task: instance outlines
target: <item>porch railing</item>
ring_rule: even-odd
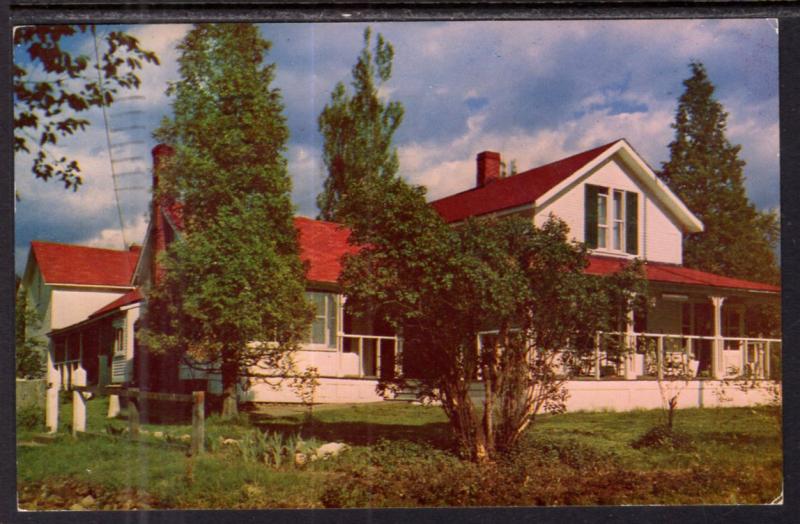
[[[402,352],[402,338],[395,336],[366,335],[339,333],[338,338],[338,345],[340,354],[352,353],[357,355],[357,376],[367,378],[385,377],[399,372],[400,361]]]
[[[605,332],[596,334],[593,352],[586,352],[576,358],[570,358],[569,369],[562,364],[564,373],[577,377],[633,379],[683,376],[689,378],[712,378],[713,374],[716,342],[720,340],[721,350],[716,365],[721,367],[719,375],[725,378],[742,377],[781,380],[781,339],[750,337],[723,337],[635,332],[631,333]],[[484,331],[478,337],[477,345],[483,344],[483,337],[494,335],[497,331]]]
[[[691,377],[711,377],[714,364],[715,345],[719,339],[722,351],[716,364],[721,367],[719,375],[726,378],[746,376],[752,378],[779,379],[781,368],[781,339],[750,337],[722,337],[634,332],[630,333],[598,333],[595,353],[589,373],[580,373],[598,378],[605,376],[624,376],[628,378],[649,378],[680,375]]]

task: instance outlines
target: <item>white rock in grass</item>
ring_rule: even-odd
[[[316,458],[322,459],[326,459],[330,457],[336,457],[341,453],[349,449],[348,445],[343,443],[331,442],[332,443],[327,443],[317,448],[316,453]]]
[[[163,439],[164,437],[164,433],[161,431],[155,431],[152,436],[158,439]]]
[[[239,445],[239,441],[235,439],[231,438],[227,438],[222,441],[223,446],[224,445],[234,445],[238,446]]]
[[[183,434],[182,436],[181,434],[180,440],[184,441],[186,442],[191,441],[191,436],[187,434]]]

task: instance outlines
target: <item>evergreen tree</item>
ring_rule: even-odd
[[[714,97],[714,88],[703,65],[695,62],[691,64],[692,76],[684,81],[685,91],[680,98],[674,124],[675,138],[669,145],[670,159],[662,165],[660,176],[706,226],[703,232],[684,236],[684,263],[690,267],[738,278],[776,283],[780,279],[775,252],[779,234],[778,218],[775,213],[759,211],[747,197],[744,186],[743,168],[745,163],[739,158],[740,146],[730,144],[725,135],[728,114]]]
[[[290,197],[291,184],[284,156],[288,134],[279,90],[270,87],[275,66],[262,64],[270,45],[252,24],[202,24],[194,27],[180,45],[180,79],[167,90],[173,97],[173,119],[166,119],[156,133],[156,139],[174,146],[175,154],[160,169],[156,198],[181,202],[184,226],[180,236],[169,246],[162,262],[165,271],[148,297],[148,327],[143,338],[151,350],[189,356],[195,362],[207,362],[219,367],[224,389],[223,416],[236,414],[236,386],[243,377],[271,380],[291,371],[291,354],[307,333],[311,310],[304,297],[304,269],[300,260]]]
[[[364,33],[364,46],[352,71],[354,95],[349,94],[343,83],[337,83],[331,95],[331,99],[320,115],[318,121],[320,131],[324,137],[323,160],[328,172],[323,191],[317,199],[321,219],[350,223],[350,219],[362,211],[361,204],[357,199],[348,198],[354,185],[372,177],[391,178],[398,170],[397,150],[392,146],[392,137],[402,120],[404,107],[398,102],[384,103],[378,95],[378,87],[390,79],[394,52],[392,47],[379,33],[374,48],[374,55],[370,50],[371,32],[368,27]]]
[[[40,328],[41,320],[35,309],[30,306],[27,301],[27,295],[24,289],[20,289],[18,284],[15,305],[16,378],[43,378],[45,370],[45,354],[47,347],[46,342],[40,337],[33,335]]]

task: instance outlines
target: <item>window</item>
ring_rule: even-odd
[[[114,331],[114,354],[118,355],[121,354],[125,354],[126,350],[124,338],[124,330],[121,328],[116,328]]]
[[[623,232],[625,224],[623,211],[624,207],[623,192],[616,189],[613,193],[613,218],[612,249],[620,251],[623,250]]]
[[[607,221],[608,200],[607,189],[601,188],[602,190],[598,192],[598,203],[597,207],[598,227],[597,237],[598,241],[597,247],[602,248],[607,247],[608,226]]]
[[[595,186],[586,184],[585,189],[585,241],[589,248],[612,250],[637,255],[638,251],[638,193]]]
[[[333,293],[313,292],[307,292],[306,297],[313,304],[315,309],[315,315],[311,325],[308,341],[310,344],[328,347],[329,348],[336,348],[337,334],[337,304],[336,297]]]

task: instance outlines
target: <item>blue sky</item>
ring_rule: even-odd
[[[777,21],[762,19],[738,20],[439,22],[370,24],[396,48],[393,75],[381,95],[405,104],[405,120],[396,135],[402,177],[427,187],[432,199],[473,187],[476,153],[493,149],[523,170],[623,137],[656,169],[667,159],[675,108],[692,60],[703,62],[717,89],[716,95],[729,114],[728,139],[742,147],[748,193],[760,209],[779,207]],[[294,187],[293,199],[301,215],[315,216],[315,204],[325,173],[320,161],[321,139],[315,122],[337,81],[349,82],[350,70],[362,46],[363,23],[262,24],[262,34],[274,44],[266,60],[277,64],[275,87],[281,88],[291,137],[287,154]],[[85,184],[76,192],[66,191],[57,182],[34,180],[29,155],[15,157],[15,182],[22,199],[16,206],[16,270],[23,270],[30,240],[38,239],[116,248],[123,247],[100,111],[88,115],[93,124],[86,132],[61,142],[55,150],[80,160]],[[124,28],[160,57],[162,66],[145,66],[139,100],[121,102],[109,110],[111,128],[126,128],[112,134],[115,158],[141,158],[116,164],[118,172],[142,172],[121,178],[122,196],[126,241],[142,242],[146,227],[150,180],[151,133],[172,109],[164,92],[169,81],[178,79],[175,47],[190,26],[152,24]],[[69,46],[87,54],[93,49],[89,38],[77,37]],[[112,28],[100,26],[100,34]]]

